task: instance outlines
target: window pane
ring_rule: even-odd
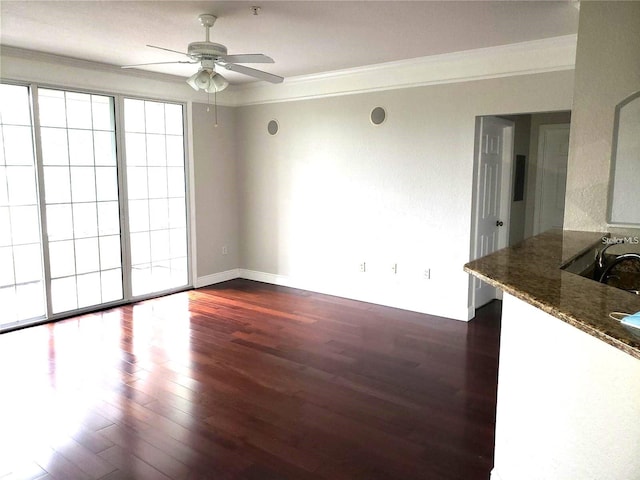
[[[27,126],[11,126],[3,125],[3,138],[5,162],[8,165],[34,165],[33,143],[31,127]]]
[[[128,209],[132,260],[134,267],[131,272],[133,294],[137,295],[173,288],[188,283],[184,267],[186,263],[186,235],[185,192],[183,118],[183,106],[149,101],[138,103],[125,101],[126,154],[129,201]],[[185,259],[176,261],[176,268],[172,270],[173,258]],[[173,232],[168,229],[175,226],[178,230]]]
[[[121,267],[120,237],[118,236],[99,237],[100,265],[101,270],[117,268]]]
[[[131,261],[132,265],[138,265],[150,262],[150,246],[149,233],[145,232],[141,233],[133,233],[130,235],[131,253]]]
[[[169,231],[170,233],[170,244],[171,258],[182,257],[186,257],[187,255],[186,233],[186,229],[173,229]]]
[[[129,202],[129,223],[130,231],[135,232],[145,231],[149,230],[149,205],[148,200],[133,200]]]
[[[168,201],[164,199],[149,200],[149,221],[151,230],[165,229],[169,227],[168,220]]]
[[[98,247],[98,238],[88,238],[86,239],[79,239],[75,241],[75,251],[76,271],[78,274],[98,271],[100,268],[100,259]]]
[[[171,278],[171,273],[170,264],[169,260],[164,262],[155,262],[152,264],[151,273],[155,292],[156,291],[160,291],[168,289],[172,287]]]
[[[65,129],[55,128],[41,128],[41,138],[43,161],[43,165],[69,165],[69,160],[68,143],[67,132]]]
[[[5,169],[8,183],[9,205],[31,205],[37,203],[36,186],[35,181],[34,168],[27,166],[7,166]]]
[[[169,199],[169,224],[171,228],[186,227],[186,215],[185,204],[184,199],[178,198],[176,199]]]
[[[102,302],[106,303],[107,302],[119,300],[123,298],[122,287],[122,276],[121,269],[115,269],[113,270],[107,270],[101,272]]]
[[[120,231],[120,222],[118,202],[101,202],[97,204],[98,211],[99,231],[99,235],[109,235],[118,234]]]
[[[101,296],[100,273],[96,272],[82,275],[78,275],[77,280],[78,304],[79,308],[87,307],[101,303]]]
[[[136,265],[132,266],[132,275],[131,279],[132,283],[132,292],[133,296],[139,296],[154,291],[154,287],[152,283],[151,268],[150,264],[144,265]]]
[[[188,271],[187,256],[180,258],[173,258],[171,261],[171,279],[172,285],[184,285],[188,283]]]
[[[22,86],[3,84],[0,90],[0,112],[2,112],[2,123],[6,125],[8,124],[15,125],[24,125],[31,126],[30,103],[28,95],[28,88]]]
[[[85,204],[73,204],[74,230],[75,238],[92,237],[98,235],[97,224],[97,218],[96,203],[87,203]]]
[[[81,202],[96,201],[96,190],[94,169],[91,167],[70,167],[71,175],[72,197],[74,203],[77,202]]]
[[[70,163],[73,165],[94,165],[93,153],[94,151],[93,142],[93,133],[89,130],[68,130],[69,142],[69,151]]]
[[[11,207],[10,213],[13,241],[14,245],[32,243],[39,243],[40,239],[39,217],[38,210],[36,206]]]
[[[0,207],[0,246],[6,246],[12,243],[11,235],[10,220],[10,211],[8,207]]]
[[[144,102],[145,108],[145,131],[148,133],[158,133],[165,134],[164,117],[164,103],[146,101]]]
[[[66,127],[66,114],[64,92],[60,91],[43,89],[38,89],[38,98],[40,122],[41,126],[46,127],[50,126],[57,127]]]
[[[145,122],[144,101],[129,99],[125,99],[125,127],[127,132],[145,132]]]
[[[47,235],[50,241],[73,239],[73,228],[72,209],[70,204],[62,204],[60,205],[48,205],[46,209],[47,225]]]
[[[168,194],[167,179],[167,169],[163,167],[148,167],[148,186],[149,190],[148,192],[149,198],[166,198]]]
[[[0,166],[0,206],[5,206],[9,204],[7,185],[6,170],[6,166]]]
[[[42,282],[39,281],[16,286],[17,314],[18,318],[23,319],[29,319],[43,316],[45,314],[44,305],[44,295]]]
[[[17,315],[16,295],[14,286],[0,288],[0,304],[2,307],[0,310],[0,325],[2,325],[14,322],[18,320]]]
[[[96,175],[97,201],[118,200],[118,193],[117,172],[116,167],[97,167],[95,171]]]
[[[95,164],[98,165],[116,165],[116,158],[115,139],[112,132],[107,132],[93,131],[94,152]]]
[[[168,179],[168,193],[169,197],[185,197],[185,186],[184,169],[179,167],[169,167],[167,175]]]
[[[183,167],[184,163],[184,152],[183,137],[167,136],[166,139],[166,147],[167,165],[174,166]]]
[[[183,110],[181,105],[171,104],[165,104],[165,115],[166,133],[169,134],[183,136]]]
[[[169,232],[166,230],[159,231],[154,231],[150,232],[151,242],[151,259],[154,263],[158,261],[167,260],[170,258],[169,241]]]
[[[67,203],[71,201],[71,189],[69,167],[51,166],[42,167],[44,171],[45,195],[45,200],[47,204],[56,203]]]
[[[93,128],[96,130],[114,131],[114,116],[113,101],[112,97],[92,95]]]
[[[51,280],[51,287],[52,309],[54,313],[58,313],[76,309],[78,307],[76,293],[76,277],[72,276],[67,278],[55,279]]]
[[[13,260],[13,251],[12,247],[8,246],[9,247],[0,247],[0,287],[11,285],[15,283]]]
[[[39,244],[32,244],[28,245],[14,246],[13,251],[16,283],[23,283],[35,281],[39,281],[42,277],[42,273],[41,252]]]
[[[70,240],[68,241],[58,241],[49,243],[50,268],[52,278],[62,277],[75,274],[75,265],[74,242]]]
[[[166,160],[165,135],[146,135],[147,159],[147,165],[166,166]]]
[[[90,95],[81,93],[70,92],[66,92],[67,124],[69,128],[92,129],[92,123],[91,102]]]
[[[147,167],[128,167],[127,172],[127,185],[128,195],[130,199],[140,199],[147,198],[148,194],[147,185]]]
[[[146,137],[144,134],[136,133],[126,133],[126,161],[128,166],[145,166],[147,162],[146,157]]]
[[[42,315],[44,311],[40,222],[34,157],[33,134],[31,123],[31,108],[28,87],[0,84],[0,287],[0,326],[10,324]]]

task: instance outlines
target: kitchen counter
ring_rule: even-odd
[[[603,233],[551,230],[520,243],[471,262],[464,266],[465,271],[492,285],[605,342],[640,360],[640,331],[636,332],[609,318],[609,313],[613,311],[631,313],[640,312],[640,296],[611,287],[563,270],[560,268],[590,249],[602,244]]]

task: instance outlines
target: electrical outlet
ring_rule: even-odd
[[[361,262],[359,266],[359,271],[363,273],[366,272],[366,262]]]
[[[227,255],[228,253],[228,248],[225,244],[223,247],[222,245],[222,253],[223,255]]]
[[[428,280],[431,278],[431,273],[430,268],[428,268],[423,271],[423,279]]]

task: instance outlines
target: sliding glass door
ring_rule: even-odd
[[[178,105],[130,99],[125,99],[124,106],[125,125],[128,205],[131,254],[131,279],[133,297],[178,287],[187,283],[188,276],[185,187],[183,120],[182,106]]]
[[[28,88],[23,86],[1,85],[0,94],[0,325],[12,325],[18,322],[41,318],[45,315],[42,251],[36,168],[33,144],[31,108]]]
[[[55,314],[123,299],[119,201],[113,97],[101,96],[45,89],[38,89],[38,98],[46,213],[46,224],[51,282],[50,296],[52,313]]]
[[[53,318],[186,287],[189,281],[183,105],[53,89],[0,84],[0,272],[0,328],[35,319]],[[32,112],[37,112],[37,121],[32,122]],[[119,103],[122,116],[115,114]],[[123,118],[124,128],[118,122]]]

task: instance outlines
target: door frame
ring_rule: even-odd
[[[474,156],[472,198],[472,205],[471,246],[470,259],[474,261],[477,257],[477,250],[479,241],[478,234],[479,210],[481,203],[478,197],[480,189],[478,184],[480,179],[480,159],[482,139],[482,127],[483,119],[490,117],[502,124],[504,133],[501,168],[501,189],[499,199],[501,217],[504,218],[505,228],[501,229],[499,236],[499,249],[508,246],[511,205],[511,194],[513,186],[513,162],[515,127],[515,122],[496,115],[485,115],[476,117],[474,144]],[[476,306],[475,282],[480,280],[474,277],[470,277],[469,285],[470,301],[469,314],[472,319]],[[496,290],[496,298],[502,299],[502,291]]]

